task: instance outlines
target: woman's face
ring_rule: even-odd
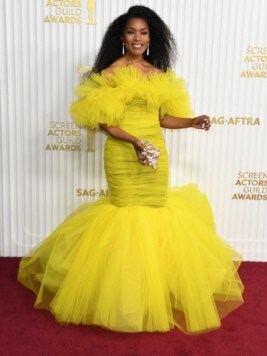
[[[140,18],[131,18],[133,19],[129,19],[127,23],[124,31],[122,40],[124,43],[125,48],[125,52],[136,56],[141,55],[145,52],[148,46],[150,41],[150,37],[148,25],[146,21],[144,19]]]

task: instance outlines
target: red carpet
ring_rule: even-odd
[[[33,309],[33,304],[35,299],[33,293],[22,286],[16,280],[19,258],[0,258],[0,280],[1,286],[0,305],[0,355],[23,355],[27,356],[36,355],[100,355],[133,356],[144,355],[163,356],[180,355],[184,356],[191,355],[216,355],[233,356],[262,355],[266,354],[267,342],[267,305],[266,301],[267,291],[267,263],[242,262],[239,272],[245,286],[244,297],[245,303],[238,309],[221,321],[222,325],[220,329],[209,333],[196,336],[188,336],[175,329],[167,333],[153,333],[131,334],[117,333],[95,327],[70,325],[63,326],[55,322],[53,316],[45,311]]]

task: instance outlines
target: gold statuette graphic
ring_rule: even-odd
[[[87,1],[88,17],[88,24],[93,25],[97,24],[95,22],[95,0],[89,0]]]
[[[88,129],[87,132],[87,150],[85,151],[90,152],[94,152],[95,150],[95,134],[94,130]]]

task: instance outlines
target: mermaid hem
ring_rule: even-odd
[[[166,206],[159,208],[136,206],[117,207],[112,204],[108,198],[104,198],[94,203],[85,203],[66,218],[51,235],[21,259],[17,280],[36,294],[35,308],[49,310],[58,322],[65,324],[75,324],[96,325],[116,331],[127,332],[165,332],[175,327],[187,334],[198,334],[214,330],[220,327],[222,319],[244,302],[242,296],[244,287],[237,271],[243,259],[227,242],[217,235],[213,217],[207,198],[193,184],[169,192]]]

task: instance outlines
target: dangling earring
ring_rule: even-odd
[[[126,54],[125,53],[124,43],[122,43],[122,55]]]
[[[146,55],[147,54],[148,57],[149,55],[149,46],[148,44]]]

